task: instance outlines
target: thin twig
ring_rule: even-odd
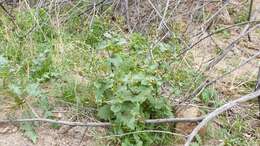
[[[164,20],[165,23],[165,19],[167,12],[167,11],[169,7],[169,1],[171,0],[167,0],[165,10],[164,8],[164,13],[162,17],[161,21],[159,25],[159,29],[161,29],[161,27]]]
[[[253,0],[250,0],[249,10],[248,15],[248,19],[246,20],[250,21],[251,20],[252,10],[253,4]],[[249,33],[248,35],[248,39],[251,43],[251,38]]]
[[[0,6],[10,19],[14,26],[17,27],[17,25],[15,21],[15,17],[6,9],[2,3],[1,1]]]
[[[213,61],[206,67],[206,70],[210,70],[211,69],[221,61],[232,49],[236,44],[238,44],[241,39],[248,34],[260,26],[258,25],[257,25],[254,27],[250,29],[248,29],[249,27],[249,25],[246,25],[244,29],[240,35],[233,41],[223,50],[219,56],[215,57]]]
[[[29,122],[36,122],[36,121],[40,122],[44,122],[48,123],[64,125],[73,126],[77,126],[94,127],[107,127],[111,126],[111,124],[107,122],[99,122],[101,123],[93,122],[89,122],[85,123],[81,122],[77,122],[61,121],[56,120],[41,118],[33,118],[29,119],[23,119],[7,120],[0,120],[0,123],[12,123]]]
[[[194,128],[192,132],[188,137],[187,142],[186,140],[185,146],[189,146],[191,143],[193,139],[197,134],[201,128],[205,126],[208,122],[229,109],[239,104],[240,103],[248,101],[253,99],[259,96],[260,96],[260,90],[257,91],[252,93],[251,93],[247,95],[241,97],[233,101],[229,102],[222,106],[218,108],[209,114]]]
[[[257,78],[256,88],[255,91],[260,90],[260,66],[259,68]],[[258,99],[259,113],[258,118],[260,121],[260,97],[259,95]]]
[[[187,96],[184,101],[193,97],[196,97],[200,93],[207,87],[211,85],[217,81],[220,80],[226,76],[232,73],[243,66],[250,62],[250,61],[254,59],[260,55],[260,51],[257,52],[257,53],[249,58],[243,62],[238,66],[229,71],[230,72],[225,73],[222,75],[212,80],[207,79],[207,80],[203,82],[200,86],[193,91],[191,95]]]
[[[184,54],[188,51],[190,50],[201,42],[209,37],[222,32],[228,29],[230,29],[234,27],[248,24],[255,23],[260,23],[260,20],[253,20],[255,21],[250,21],[239,23],[232,25],[222,28],[210,33],[206,36],[200,39],[194,43],[191,44],[191,46],[190,44],[188,48],[183,49],[183,50],[178,56],[178,57]]]

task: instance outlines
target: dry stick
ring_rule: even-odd
[[[184,41],[181,37],[177,38],[175,33],[171,31],[171,30],[168,26],[162,15],[160,13],[155,6],[151,1],[152,0],[148,0],[149,3],[153,8],[157,14],[160,18],[163,25],[168,31],[172,37],[173,36],[175,39],[176,37],[179,41],[183,42],[184,45],[187,46],[186,41],[185,43],[185,39]]]
[[[184,49],[178,56],[178,57],[184,54],[188,51],[190,50],[201,42],[209,37],[214,35],[215,34],[221,33],[222,32],[228,29],[230,29],[234,27],[248,24],[255,23],[260,23],[260,20],[253,20],[255,21],[251,21],[239,23],[232,25],[222,28],[210,33],[206,36],[200,39],[194,43],[189,46],[189,47]]]
[[[0,6],[7,15],[9,18],[10,16],[10,19],[14,26],[17,27],[17,24],[15,23],[15,19],[13,15],[6,9],[2,3],[1,1]],[[3,2],[4,2],[4,1],[3,0]]]
[[[253,4],[253,0],[250,0],[249,10],[248,15],[248,21],[252,20],[251,19],[252,11]],[[249,33],[248,35],[248,39],[251,43],[251,38]]]
[[[192,94],[186,97],[184,101],[186,101],[186,100],[196,96],[200,93],[207,87],[219,80],[230,74],[235,71],[239,68],[245,65],[250,62],[250,61],[254,59],[260,55],[260,51],[257,52],[257,53],[246,60],[238,66],[230,71],[226,73],[225,73],[221,76],[218,77],[213,80],[209,81],[211,80],[208,79],[202,83],[199,87],[194,90]]]
[[[203,25],[205,25],[212,20],[217,16],[218,16],[221,11],[226,8],[226,6],[230,3],[228,2],[227,2],[216,12],[207,20],[206,19],[206,23],[205,21]]]
[[[257,79],[256,87],[255,91],[260,90],[260,66],[259,69]],[[259,112],[258,118],[260,121],[260,96],[258,96],[258,100]]]
[[[253,99],[259,96],[260,96],[260,90],[257,91],[252,93],[241,97],[240,98],[233,101],[231,101],[220,107],[215,110],[209,114],[194,128],[192,132],[188,137],[187,142],[186,140],[185,146],[189,146],[191,143],[193,139],[197,134],[201,128],[205,126],[209,121],[231,108],[239,104],[240,103],[248,101]]]
[[[153,8],[157,14],[161,19],[161,22],[168,31],[175,37],[175,34],[172,32],[171,31],[164,19],[160,12],[159,12],[155,6],[151,1],[152,0],[148,0],[149,3]]]
[[[249,30],[249,25],[250,24],[246,25],[244,29],[240,35],[233,41],[222,51],[220,55],[215,58],[214,59],[206,68],[206,70],[209,70],[219,63],[232,49],[241,39],[252,31],[259,27],[259,25],[256,25],[253,29],[252,27],[249,31],[248,28]]]
[[[127,26],[129,31],[133,31],[131,29],[130,22],[129,11],[129,7],[128,9],[129,4],[128,0],[125,0],[124,6],[125,5],[124,7],[125,11],[124,9],[125,13],[125,17]]]
[[[162,25],[163,22],[161,21],[166,21],[165,20],[165,16],[166,18],[167,11],[169,7],[169,1],[171,0],[167,0],[165,10],[164,8],[164,13],[161,20],[160,24],[159,25],[159,29],[161,29]]]
[[[107,122],[77,122],[61,121],[49,119],[41,118],[34,118],[30,119],[23,119],[5,120],[0,120],[0,123],[11,123],[28,122],[34,122],[36,121],[41,122],[45,122],[54,124],[58,124],[72,126],[76,126],[93,127],[111,127],[112,125],[111,123]],[[157,119],[153,119],[145,120],[144,124],[155,124],[170,123],[187,122],[197,122],[201,121],[204,117],[197,117],[193,118],[173,118]]]
[[[178,40],[182,42],[187,46],[186,41],[185,43],[185,39],[184,41],[181,37],[177,38],[175,33],[171,31],[171,30],[168,26],[166,22],[163,17],[159,11],[151,1],[152,0],[148,0],[149,3],[153,8],[157,14],[160,18],[163,25],[168,31],[170,34],[172,36],[178,39]]]
[[[226,7],[229,3],[230,2],[226,2],[225,4],[224,2],[224,5],[208,19],[204,22],[203,23],[201,26],[201,31],[199,31],[199,32],[195,34],[195,36],[199,36],[203,35],[203,34],[205,31],[208,32],[210,28],[213,24],[214,22],[214,18],[218,16],[221,11],[225,8],[226,8]],[[205,28],[202,27],[206,26],[205,27]],[[203,8],[204,10],[204,7]]]

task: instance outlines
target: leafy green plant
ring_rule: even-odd
[[[104,36],[103,35],[105,32],[107,28],[104,22],[103,24],[98,18],[96,18],[94,23],[92,23],[90,30],[88,30],[86,38],[86,41],[85,42],[90,45],[94,48],[98,45],[98,43],[102,41]]]
[[[148,129],[167,129],[167,126],[145,126],[144,121],[146,119],[167,117],[172,116],[171,109],[165,97],[159,94],[159,90],[164,80],[156,73],[158,69],[158,65],[149,63],[149,60],[145,58],[146,54],[145,49],[148,45],[144,45],[147,41],[135,33],[129,45],[131,56],[130,56],[119,47],[122,45],[116,46],[120,49],[112,49],[110,44],[105,48],[112,52],[111,57],[107,59],[104,63],[108,70],[106,70],[108,74],[103,77],[101,77],[96,81],[94,85],[96,89],[96,102],[98,106],[98,118],[111,122],[115,125],[112,131],[113,134],[120,134]],[[141,145],[160,144],[165,143],[165,134],[137,133],[122,137],[119,141],[122,145]],[[133,53],[138,52],[140,53]]]
[[[52,116],[51,112],[52,108],[49,103],[47,96],[43,93],[38,83],[28,83],[23,86],[24,85],[18,83],[16,84],[10,84],[9,86],[9,90],[10,92],[13,96],[14,97],[17,104],[23,106],[25,102],[24,102],[26,97],[32,97],[35,99],[31,101],[35,101],[43,112],[43,117],[45,117],[47,118]]]
[[[158,90],[162,82],[159,78],[148,73],[140,71],[138,68],[131,68],[135,66],[133,66],[128,64],[126,60],[120,63],[119,63],[121,59],[117,58],[118,64],[113,64],[117,66],[113,74],[107,77],[96,82],[95,85],[97,89],[96,93],[96,97],[97,103],[101,106],[98,111],[98,115],[101,119],[110,121],[116,125],[115,132],[117,135],[123,132],[127,132],[144,129],[144,125],[143,120],[153,118],[159,118],[171,116],[171,110],[166,101],[164,97],[159,97]],[[143,142],[144,145],[153,144],[149,142],[155,142],[150,134],[149,140],[143,136],[138,134],[134,134],[134,136],[128,137],[124,137],[122,141],[124,143],[139,144],[137,143]]]
[[[244,6],[243,4],[243,8],[237,9],[237,7],[231,6],[227,7],[230,15],[234,18],[234,22],[237,23],[239,23],[247,21],[248,15],[248,11],[249,5],[247,2]]]
[[[209,104],[211,101],[211,103],[215,101],[216,94],[215,90],[208,88],[206,88],[201,94],[201,99],[204,103]]]
[[[10,68],[8,60],[4,57],[0,55],[0,77],[1,77],[3,81],[2,80],[3,84],[3,87],[5,87],[5,83],[7,78],[9,77],[10,73]]]
[[[37,131],[36,133],[35,126],[36,128],[35,124],[26,122],[22,122],[21,124],[20,122],[20,127],[21,131],[25,132],[24,133],[24,137],[25,136],[31,140],[34,144],[37,142],[38,136]],[[28,112],[25,111],[23,114],[23,117],[26,118],[30,117],[32,116],[30,112],[26,111]]]
[[[46,118],[50,118],[52,117],[52,113],[51,112],[52,108],[49,103],[48,99],[45,94],[43,94],[39,86],[39,84],[35,83],[30,83],[32,84],[28,84],[24,87],[20,86],[22,85],[13,84],[9,85],[9,89],[11,93],[15,99],[15,101],[18,106],[27,107],[25,112],[23,112],[23,118],[31,118],[35,116],[31,110],[29,106],[28,108],[26,103],[27,101],[26,97],[31,97],[36,98],[32,101],[35,101],[40,109],[42,110],[43,115],[42,117]],[[35,130],[35,126],[33,123],[23,122],[25,123],[21,123],[20,127],[22,131],[23,131],[25,136],[29,138],[33,143],[36,143],[37,139],[37,134]]]

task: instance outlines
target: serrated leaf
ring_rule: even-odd
[[[163,43],[159,43],[159,48],[161,52],[164,52],[166,51],[171,47],[167,44]]]
[[[22,91],[20,87],[18,85],[12,84],[8,86],[10,87],[9,88],[13,94],[14,93],[16,96],[21,96],[22,95]]]
[[[26,88],[26,92],[27,92],[29,96],[36,97],[37,97],[41,95],[41,91],[39,87],[39,84],[33,83],[34,84],[29,84]]]
[[[24,131],[24,135],[28,138],[35,144],[37,142],[38,136],[33,126],[31,125],[33,124],[28,123],[24,123],[21,125],[21,129]]]
[[[109,63],[113,64],[114,66],[118,67],[123,63],[123,59],[119,56],[115,56],[117,57],[111,58],[109,59]]]
[[[5,57],[1,56],[0,57],[0,68],[1,68],[7,64],[8,64],[8,61]]]
[[[110,106],[109,105],[105,105],[101,107],[98,111],[98,112],[97,116],[102,119],[107,120],[109,120],[112,116],[113,115],[110,109]]]
[[[117,120],[124,125],[128,127],[128,128],[133,130],[135,128],[136,124],[136,120],[134,116],[129,112],[125,112],[122,114],[123,113],[119,113],[115,116],[117,116]]]
[[[111,111],[113,111],[115,113],[119,112],[121,109],[121,105],[120,104],[116,104],[111,106]]]
[[[96,49],[101,50],[105,49],[110,46],[109,42],[105,40],[103,41],[102,41],[97,45]]]
[[[121,46],[127,44],[127,40],[123,38],[117,38],[116,40],[116,44]]]

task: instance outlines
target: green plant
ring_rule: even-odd
[[[27,100],[28,97],[32,98],[33,103],[36,103],[41,110],[43,114],[42,117],[46,118],[50,118],[52,117],[52,113],[51,112],[52,108],[49,103],[48,99],[46,95],[42,93],[41,88],[40,90],[39,84],[35,83],[31,83],[29,84],[28,84],[24,87],[20,85],[16,84],[10,84],[9,86],[9,90],[15,99],[16,104],[21,107],[24,107],[23,115],[21,116],[24,118],[34,118],[35,116],[33,112],[29,106],[30,102],[29,104]],[[37,139],[37,134],[35,130],[35,126],[37,126],[33,123],[32,123],[25,122],[20,124],[21,129],[24,133],[26,137],[27,137],[34,143],[36,143]]]
[[[145,119],[160,118],[172,116],[171,109],[166,98],[160,95],[160,87],[164,81],[160,76],[159,72],[160,69],[157,63],[152,63],[149,58],[146,58],[148,47],[148,42],[144,37],[139,34],[133,34],[128,44],[126,40],[120,36],[113,34],[105,34],[106,38],[99,47],[100,51],[106,50],[112,54],[103,62],[100,62],[101,69],[104,73],[104,77],[100,76],[94,84],[96,91],[96,103],[98,106],[98,118],[111,122],[115,125],[110,133],[117,134],[121,134],[136,131],[141,131],[147,129],[163,129],[167,130],[167,126],[147,126],[143,123]],[[161,144],[167,142],[164,138],[168,137],[164,134],[144,133],[135,133],[119,138],[121,139],[115,139],[115,143],[119,142],[123,145],[149,145],[155,143]],[[122,49],[128,45],[129,50]]]
[[[210,88],[206,88],[201,94],[201,99],[204,103],[209,104],[210,102],[212,102],[210,103],[215,102],[215,98],[217,94],[216,94],[215,90]]]
[[[248,3],[246,3],[240,7],[243,7],[238,9],[236,6],[233,6],[231,5],[227,7],[227,9],[229,13],[231,16],[232,17],[234,18],[234,22],[237,23],[239,23],[247,21],[248,17],[249,5],[249,1],[246,2]]]
[[[20,123],[20,128],[23,133],[24,131],[24,135],[31,140],[34,144],[36,143],[38,138],[38,134],[37,134],[35,129],[36,127],[36,125],[32,123],[25,122],[21,122],[23,123]],[[31,112],[26,111],[24,112],[23,113],[23,117],[25,118],[29,118],[33,116],[31,113]]]
[[[5,83],[7,78],[8,78],[10,74],[10,70],[9,61],[4,57],[0,55],[0,77],[2,78],[3,86],[3,87],[7,86],[5,84],[7,83]]]
[[[13,14],[16,19],[17,27],[10,26],[11,22],[9,18],[0,13],[0,76],[5,82],[9,90],[10,95],[14,98],[17,106],[23,110],[22,118],[30,118],[34,117],[33,113],[25,101],[29,101],[35,108],[39,108],[43,117],[52,118],[51,112],[52,108],[47,98],[51,97],[53,102],[62,101],[61,103],[69,103],[72,109],[77,109],[77,113],[82,108],[97,107],[97,113],[94,112],[100,120],[111,122],[113,125],[109,133],[113,135],[120,135],[111,138],[112,144],[117,145],[129,146],[134,145],[164,145],[172,142],[173,138],[164,133],[139,132],[153,130],[170,131],[171,127],[167,124],[163,125],[145,125],[144,119],[160,118],[164,118],[173,116],[172,110],[169,104],[173,97],[177,98],[189,93],[199,85],[203,79],[203,75],[197,72],[190,66],[192,58],[188,55],[184,58],[177,57],[182,50],[182,46],[179,36],[181,35],[179,31],[183,28],[183,24],[174,24],[169,28],[172,28],[177,37],[168,39],[164,42],[151,42],[151,35],[147,36],[136,33],[127,35],[118,30],[118,26],[109,24],[105,16],[97,16],[99,12],[97,6],[97,11],[93,14],[92,21],[84,21],[81,8],[86,9],[88,2],[78,2],[75,7],[65,6],[61,9],[49,10],[46,8],[32,8],[14,9]],[[37,134],[35,130],[37,124],[33,123],[21,123],[21,130],[35,143],[37,139]],[[213,91],[207,90],[201,94],[203,102],[208,103],[212,98]],[[169,90],[167,95],[162,92],[165,85]],[[199,15],[197,19],[201,19],[203,15]],[[120,25],[124,25],[123,21],[120,20]],[[157,29],[157,24],[152,27]],[[201,144],[198,138],[198,144]]]
[[[113,131],[114,134],[120,134],[133,131],[142,130],[146,129],[146,128],[143,122],[144,119],[156,118],[160,118],[172,116],[171,110],[165,98],[159,94],[159,88],[163,82],[161,78],[152,73],[157,68],[145,68],[139,67],[137,62],[131,57],[127,57],[121,54],[116,54],[113,58],[109,58],[107,63],[113,65],[113,72],[109,75],[104,78],[102,78],[95,83],[96,91],[96,97],[97,103],[100,107],[98,111],[98,117],[104,120],[110,121],[115,124]],[[160,143],[164,140],[159,140],[162,135],[155,135],[147,133],[147,134],[141,133],[143,134],[134,134],[130,136],[126,136],[121,139],[122,145],[148,145],[154,143]],[[152,126],[148,128],[159,128],[155,126]]]

